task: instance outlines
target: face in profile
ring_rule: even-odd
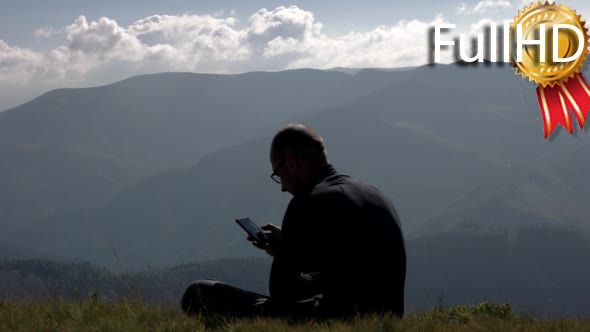
[[[290,192],[288,188],[288,181],[289,183],[287,172],[285,171],[286,167],[286,161],[284,158],[278,159],[280,158],[274,158],[271,155],[271,165],[273,172],[272,178],[276,182],[280,183],[282,193],[283,192]]]
[[[301,191],[303,181],[301,172],[300,161],[287,155],[280,158],[273,158],[271,155],[271,161],[274,177],[276,179],[280,182],[282,192],[288,192],[293,195],[294,195]]]

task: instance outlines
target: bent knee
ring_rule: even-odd
[[[201,279],[203,280],[198,280],[188,285],[183,294],[181,300],[181,308],[186,314],[195,313],[202,308],[206,301],[207,294],[208,294],[210,289],[216,284],[220,283],[219,281],[211,279]]]

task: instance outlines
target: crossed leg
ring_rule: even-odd
[[[201,312],[223,314],[235,316],[253,316],[262,314],[263,306],[265,302],[269,300],[269,297],[261,294],[244,290],[224,283],[216,280],[208,279],[203,280],[198,280],[190,284],[186,289],[181,299],[181,307],[184,312],[188,314],[195,314]]]

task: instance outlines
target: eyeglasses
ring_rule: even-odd
[[[273,170],[273,172],[270,176],[273,181],[279,184],[281,184],[281,180],[280,176],[277,175],[277,173],[284,163],[284,160],[278,164],[277,168]]]

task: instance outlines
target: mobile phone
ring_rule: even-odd
[[[246,218],[242,218],[234,219],[254,240],[259,243],[257,244],[263,245],[267,243],[267,238],[262,229],[251,220],[247,216]]]

